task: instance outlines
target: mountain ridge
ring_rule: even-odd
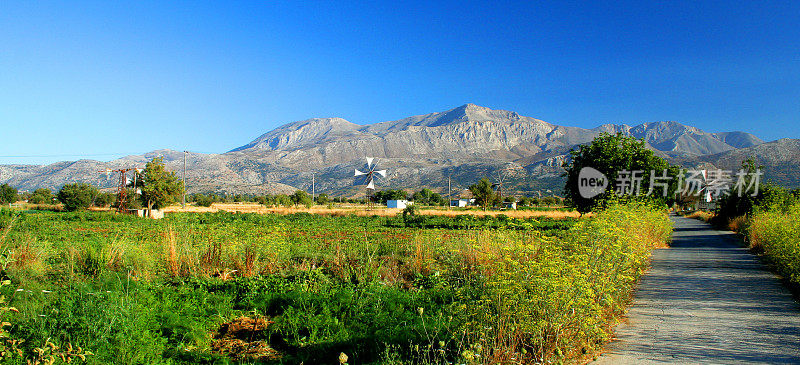
[[[460,185],[465,185],[481,174],[490,176],[500,169],[517,171],[519,191],[556,188],[561,180],[561,167],[570,149],[590,141],[601,133],[621,133],[644,139],[648,147],[661,156],[685,164],[709,163],[703,157],[723,159],[737,151],[751,149],[765,143],[753,134],[738,131],[711,133],[673,121],[649,122],[631,126],[624,124],[603,124],[591,129],[557,125],[506,110],[496,110],[472,104],[465,104],[445,111],[411,116],[397,120],[361,125],[339,118],[314,118],[288,123],[262,134],[249,143],[220,154],[203,154],[191,153],[187,155],[187,183],[190,192],[213,190],[223,192],[286,192],[295,188],[309,188],[311,172],[317,176],[317,191],[354,194],[361,190],[352,187],[352,168],[361,164],[364,156],[376,157],[383,166],[389,168],[391,177],[378,186],[401,188],[424,186],[440,188],[449,175]],[[163,155],[168,168],[178,171],[182,169],[183,152],[169,150],[157,150],[141,155],[135,155],[108,162],[85,160],[41,166],[0,165],[0,182],[8,182],[25,189],[40,187],[58,188],[66,182],[78,181],[109,185],[96,173],[110,167],[143,164],[156,155]],[[753,153],[769,154],[754,148]]]

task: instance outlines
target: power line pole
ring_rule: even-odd
[[[451,175],[448,175],[448,195],[447,210],[450,210],[451,203],[452,199],[451,194]]]
[[[182,176],[183,184],[184,189],[182,197],[182,209],[185,209],[186,203],[186,159],[187,151],[183,150],[183,172]]]
[[[312,173],[312,204],[313,204],[315,196],[315,176],[313,172]]]

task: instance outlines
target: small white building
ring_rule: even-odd
[[[515,202],[505,202],[504,201],[503,206],[505,209],[509,209],[516,210],[517,208],[517,203]]]
[[[163,219],[164,217],[164,211],[155,209],[153,209],[149,215],[147,209],[129,209],[128,211],[133,214],[135,214],[140,217],[146,217],[154,219]]]
[[[467,199],[461,198],[463,199],[451,200],[450,201],[450,207],[465,207],[476,204],[475,203],[475,199]]]
[[[388,200],[387,203],[387,207],[390,208],[403,209],[410,205],[413,205],[413,202],[406,200]]]

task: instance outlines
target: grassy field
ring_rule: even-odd
[[[172,213],[162,220],[149,220],[100,212],[69,213],[0,211],[0,263],[2,267],[4,300],[17,310],[0,310],[9,337],[0,351],[6,363],[69,358],[94,364],[257,363],[339,363],[346,355],[348,363],[431,363],[454,362],[470,364],[564,362],[588,357],[609,338],[609,329],[626,304],[633,284],[646,266],[650,250],[665,244],[672,228],[663,212],[641,205],[615,206],[591,218],[518,218],[506,216],[379,216],[298,214]]]

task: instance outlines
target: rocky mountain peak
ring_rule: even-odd
[[[591,129],[555,125],[510,111],[493,109],[469,103],[445,111],[407,117],[399,120],[363,125],[358,125],[341,118],[313,118],[285,124],[228,153],[217,155],[187,154],[187,176],[189,186],[196,191],[270,191],[288,186],[307,187],[308,170],[318,173],[317,187],[323,191],[348,191],[352,184],[351,176],[346,173],[362,163],[365,155],[379,158],[384,166],[395,172],[386,187],[435,186],[446,176],[461,177],[467,182],[490,173],[500,166],[513,163],[524,167],[536,186],[538,179],[557,180],[561,178],[560,166],[569,150],[578,145],[589,142],[603,132],[618,133],[644,139],[656,153],[673,161],[696,162],[700,157],[713,155],[712,160],[739,159],[739,149],[747,149],[749,154],[763,156],[764,163],[778,160],[789,171],[796,166],[797,154],[784,151],[797,151],[796,140],[767,144],[749,133],[739,132],[710,133],[672,121],[653,122],[630,126],[623,124],[607,124]],[[163,156],[170,169],[182,168],[183,152],[159,149],[146,154],[108,162],[88,161],[59,163],[46,166],[0,166],[0,183],[7,182],[26,189],[41,187],[58,187],[68,182],[85,181],[104,186],[110,184],[98,172],[109,166],[126,166],[143,163],[158,155]]]
[[[329,138],[344,134],[351,133],[362,127],[353,123],[341,118],[313,118],[287,124],[262,135],[248,144],[232,150],[229,152],[234,152],[251,149],[262,150],[280,150],[296,148],[312,143],[316,143]]]

